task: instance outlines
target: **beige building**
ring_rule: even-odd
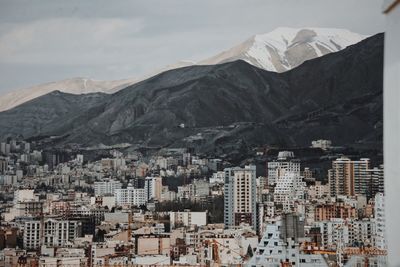
[[[142,236],[135,236],[135,254],[139,256],[150,255],[162,255],[169,256],[170,254],[170,237],[166,235],[159,235],[155,236],[151,235],[144,235]]]
[[[162,178],[160,177],[146,177],[145,180],[145,195],[146,201],[153,200],[159,200],[161,199],[162,187]]]
[[[366,194],[368,182],[369,177],[368,172],[370,164],[370,160],[366,158],[363,158],[357,161],[352,160],[346,157],[341,157],[332,162],[332,168],[333,169],[329,170],[328,176],[331,196],[343,195],[352,196],[362,194]]]
[[[229,168],[225,169],[224,202],[224,223],[226,227],[230,227],[244,223],[251,225],[256,229],[256,220],[257,216],[256,207],[256,201],[257,197],[256,190],[256,168],[254,165],[250,165],[243,168]]]
[[[314,211],[315,221],[322,221],[329,220],[334,218],[349,219],[353,219],[357,218],[357,209],[354,207],[350,205],[340,202],[334,202],[336,203],[324,204],[323,204],[316,206]]]
[[[182,211],[184,212],[169,212],[171,229],[174,229],[175,227],[182,226],[189,226],[193,225],[202,226],[207,225],[207,213],[206,211],[202,212]]]

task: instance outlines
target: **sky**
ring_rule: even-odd
[[[0,0],[0,94],[41,83],[76,77],[86,77],[98,80],[110,80],[140,77],[171,64],[184,60],[196,61],[207,58],[244,41],[255,34],[266,33],[278,27],[319,27],[342,28],[363,34],[371,35],[384,31],[384,17],[381,13],[382,0],[200,0],[121,0],[117,1],[99,0]]]

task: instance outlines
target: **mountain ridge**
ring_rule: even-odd
[[[282,73],[269,72],[242,61],[229,62],[224,64],[204,66],[193,66],[167,71],[110,95],[89,95],[84,107],[79,107],[81,115],[76,113],[76,106],[61,107],[64,113],[58,114],[57,120],[66,122],[60,125],[53,117],[39,117],[52,112],[40,109],[36,106],[46,107],[47,102],[54,102],[60,98],[55,94],[39,99],[43,104],[24,104],[11,110],[0,113],[0,135],[4,138],[10,134],[29,133],[25,138],[50,135],[65,135],[57,143],[62,146],[74,143],[87,146],[103,144],[107,145],[129,143],[135,146],[163,147],[167,146],[178,147],[194,146],[204,150],[222,149],[242,144],[252,145],[284,143],[292,145],[305,146],[315,139],[323,138],[330,139],[336,144],[340,145],[361,143],[381,146],[382,125],[383,35],[378,34],[341,51],[310,60],[290,71]],[[81,96],[69,95],[71,99]],[[25,110],[26,115],[20,110],[22,106]],[[35,118],[26,114],[36,114]]]
[[[4,111],[54,90],[59,90],[76,94],[80,94],[96,92],[113,93],[123,88],[136,83],[163,72],[167,70],[196,65],[213,65],[242,59],[253,65],[267,70],[279,72],[286,71],[301,64],[306,60],[318,57],[324,54],[338,51],[349,45],[359,42],[366,37],[346,30],[326,28],[314,28],[310,27],[298,29],[285,27],[280,27],[269,33],[255,35],[244,42],[207,59],[197,62],[178,62],[161,68],[139,78],[133,78],[111,81],[101,81],[79,77],[41,84],[19,90],[13,91],[0,96],[0,111]],[[336,45],[330,44],[333,39]],[[291,43],[285,45],[285,42]]]

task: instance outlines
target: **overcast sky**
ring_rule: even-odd
[[[133,1],[87,0],[24,0],[0,0],[0,93],[40,83],[74,77],[88,77],[101,80],[106,80],[139,77],[154,70],[181,60],[198,60],[206,58],[231,47],[258,33],[266,33],[280,26],[293,27],[322,27],[345,28],[358,33],[369,35],[384,31],[384,19],[381,13],[381,0],[242,0],[139,0]]]

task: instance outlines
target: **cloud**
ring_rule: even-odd
[[[74,65],[85,62],[98,63],[104,63],[111,59],[112,51],[128,46],[134,41],[135,35],[142,31],[144,27],[143,20],[139,18],[131,19],[107,18],[86,19],[78,18],[50,18],[48,19],[22,23],[10,23],[2,24],[0,28],[0,61],[3,65],[4,63],[35,64],[59,64]]]
[[[380,13],[380,1],[372,0],[343,0],[331,1],[309,0],[170,0],[151,0],[141,1],[127,0],[110,2],[109,0],[70,0],[66,1],[50,0],[0,0],[0,71],[0,91],[38,83],[80,76],[106,80],[140,76],[181,60],[201,60],[231,47],[258,33],[266,33],[280,26],[297,27],[323,27],[344,28],[363,34],[373,34],[383,30],[383,17]]]

